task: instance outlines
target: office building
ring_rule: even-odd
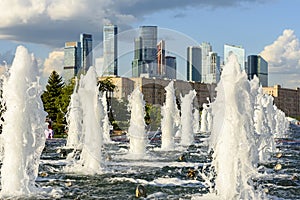
[[[204,42],[201,45],[201,52],[202,64],[201,81],[205,83],[206,83],[206,79],[208,72],[209,74],[210,64],[210,60],[209,53],[212,52],[212,45],[211,47],[210,43]]]
[[[209,57],[208,55],[209,60],[209,64],[207,70],[207,72],[204,83],[206,83],[210,84],[215,83],[215,84],[219,82],[220,78],[220,56],[218,56],[218,54],[214,52],[209,52]]]
[[[201,55],[202,55],[201,51],[201,47],[195,46],[191,46],[187,48],[187,81],[194,81],[199,82],[203,81],[201,79],[202,68],[201,70],[202,63],[202,60]]]
[[[134,60],[133,58],[132,65],[132,76],[134,77],[138,77],[142,76],[147,77],[156,77],[158,72],[157,67],[157,60],[156,62],[157,56],[157,26],[140,26],[139,31],[139,37],[135,39]]]
[[[240,46],[231,45],[225,44],[224,47],[224,64],[228,63],[227,62],[227,59],[232,53],[236,55],[242,71],[245,70],[245,50]]]
[[[92,48],[93,50],[92,41],[92,35],[90,34],[86,34],[84,33],[80,35],[81,51],[81,64],[80,73],[86,74],[85,73],[88,71],[89,67],[93,65],[93,57]]]
[[[165,50],[165,42],[166,41],[162,40],[157,44],[157,75],[161,77],[163,77],[166,75],[166,71],[165,64],[166,66]]]
[[[165,68],[166,70],[165,77],[169,79],[176,79],[177,66],[176,61],[176,57],[172,56],[166,56],[165,59],[166,63]]]
[[[247,57],[247,70],[248,78],[249,80],[253,79],[253,78],[255,74],[258,78],[260,82],[260,83],[263,87],[267,87],[268,85],[268,64],[261,56],[257,55],[251,55]]]
[[[110,25],[112,24],[108,25],[104,25],[103,30],[103,57],[104,61],[103,62],[103,72],[102,76],[113,76],[111,75],[117,76],[118,74],[118,51],[117,38],[118,30],[116,25]]]
[[[65,80],[66,81],[71,79],[77,75],[81,65],[81,47],[80,42],[67,42],[65,43],[64,52],[64,65],[63,76]]]

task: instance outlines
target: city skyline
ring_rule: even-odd
[[[48,5],[41,1],[39,5],[22,4],[4,0],[0,4],[2,9],[9,7],[9,12],[3,10],[0,22],[0,51],[1,65],[4,65],[3,61],[10,61],[9,56],[13,54],[17,45],[22,44],[29,48],[29,51],[35,54],[43,71],[49,73],[54,67],[63,61],[63,49],[65,41],[75,41],[80,33],[84,32],[93,34],[93,44],[100,43],[102,36],[101,30],[103,25],[110,22],[119,26],[121,32],[144,25],[154,25],[176,31],[191,38],[199,44],[203,42],[209,42],[215,52],[222,56],[224,44],[242,45],[246,52],[246,56],[262,54],[263,58],[269,63],[269,85],[279,84],[285,87],[295,88],[300,86],[300,64],[299,60],[300,54],[299,36],[300,28],[297,19],[297,9],[300,5],[300,1],[292,0],[288,3],[282,0],[266,1],[262,0],[256,1],[247,0],[243,1],[231,0],[225,2],[215,1],[173,1],[162,3],[144,0],[127,5],[123,3],[107,4],[100,4],[104,0],[85,1],[83,8],[76,1],[67,6],[75,9],[64,10],[65,2],[56,3],[49,1]],[[97,13],[101,9],[109,9],[114,12]],[[83,12],[72,12],[79,9]],[[19,12],[24,9],[27,12]],[[89,15],[95,11],[95,15]]]

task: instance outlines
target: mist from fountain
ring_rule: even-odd
[[[278,109],[276,105],[274,105],[274,109],[276,114],[275,115],[275,120],[276,124],[275,131],[275,137],[280,138],[286,137],[286,135],[289,129],[289,121],[287,119],[285,114],[282,110]]]
[[[131,112],[130,125],[128,129],[128,136],[130,140],[129,155],[131,157],[134,159],[139,159],[143,158],[146,154],[146,146],[147,142],[145,124],[144,115],[145,117],[145,103],[143,98],[143,94],[141,92],[138,87],[131,93],[131,94],[128,98],[129,101],[128,108]]]
[[[6,109],[2,116],[3,120],[1,123],[3,127],[1,137],[4,153],[3,161],[1,169],[1,196],[4,197],[10,196],[31,195],[41,191],[37,186],[35,182],[38,175],[38,171],[40,156],[45,145],[45,140],[44,129],[46,128],[45,123],[47,113],[44,111],[43,104],[40,97],[43,91],[39,81],[37,63],[33,55],[30,54],[26,48],[22,46],[18,46],[16,50],[15,57],[11,67],[8,73],[8,77],[5,77],[3,81],[3,98],[2,105],[5,105]]]
[[[195,90],[191,90],[190,92],[183,97],[181,95],[181,126],[182,124],[181,131],[182,131],[181,138],[181,145],[186,146],[190,145],[194,142],[194,138],[193,123],[191,123],[193,120],[193,103],[194,99],[196,96],[196,92]]]
[[[215,187],[213,191],[217,198],[224,199],[259,199],[258,195],[254,190],[251,179],[257,172],[256,165],[258,162],[258,148],[256,144],[256,138],[253,125],[253,104],[251,94],[249,81],[247,79],[247,74],[240,69],[236,56],[233,54],[228,57],[228,62],[224,67],[222,72],[221,79],[216,89],[217,91],[217,96],[215,100],[212,104],[213,126],[210,138],[210,147],[213,151],[213,156],[212,166],[215,172]]]
[[[106,143],[111,143],[112,141],[110,137],[110,127],[111,125],[109,121],[108,112],[107,98],[106,96],[107,92],[105,91],[104,91],[101,99],[104,111],[103,128],[103,142]]]
[[[161,128],[162,132],[161,141],[162,141],[161,145],[161,149],[164,150],[174,150],[175,144],[174,140],[175,130],[175,117],[174,113],[176,112],[176,104],[175,95],[174,82],[172,81],[165,87],[166,93],[166,101],[162,108],[161,112],[162,114]]]
[[[80,98],[81,105],[83,118],[82,129],[83,144],[82,145],[82,151],[80,155],[80,159],[76,160],[72,163],[65,167],[65,171],[68,171],[86,174],[92,174],[101,173],[103,169],[102,157],[102,153],[101,151],[103,139],[102,136],[103,131],[102,127],[102,123],[104,112],[102,104],[99,97],[99,89],[97,85],[97,75],[94,67],[90,67],[86,75],[82,75],[80,80],[80,84],[78,90],[78,94]]]
[[[68,111],[66,116],[66,120],[68,125],[68,134],[66,146],[67,148],[71,148],[82,149],[82,139],[83,141],[82,134],[82,111],[80,99],[78,92],[79,84],[79,82],[76,76],[75,78],[75,85],[73,93],[71,97],[70,103],[68,107]]]

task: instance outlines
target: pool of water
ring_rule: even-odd
[[[190,199],[194,196],[198,196],[209,192],[209,184],[201,176],[202,173],[208,173],[209,167],[211,161],[206,141],[208,136],[204,134],[198,134],[194,145],[187,147],[178,147],[176,151],[159,151],[160,140],[153,140],[147,147],[147,156],[141,160],[136,160],[128,158],[127,153],[129,146],[127,141],[114,143],[105,145],[102,151],[103,155],[102,161],[104,165],[103,170],[100,174],[94,175],[87,175],[75,173],[67,173],[63,170],[67,163],[66,158],[66,153],[64,147],[66,143],[66,139],[51,139],[46,141],[46,146],[42,154],[39,170],[39,176],[36,182],[43,192],[33,197],[19,197],[31,199],[136,199],[135,192],[137,185],[142,184],[146,189],[147,195],[146,199]],[[254,179],[256,189],[259,188],[260,192],[266,192],[268,199],[299,199],[300,195],[300,145],[295,141],[299,141],[300,137],[300,127],[292,126],[290,131],[285,138],[277,138],[277,151],[268,163],[261,163],[259,167],[260,175]],[[274,169],[277,164],[281,164],[281,170]],[[281,157],[277,153],[282,153]],[[290,141],[289,143],[282,141]]]

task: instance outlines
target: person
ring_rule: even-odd
[[[52,139],[53,138],[53,134],[54,134],[53,130],[50,126],[48,129],[48,138]]]

